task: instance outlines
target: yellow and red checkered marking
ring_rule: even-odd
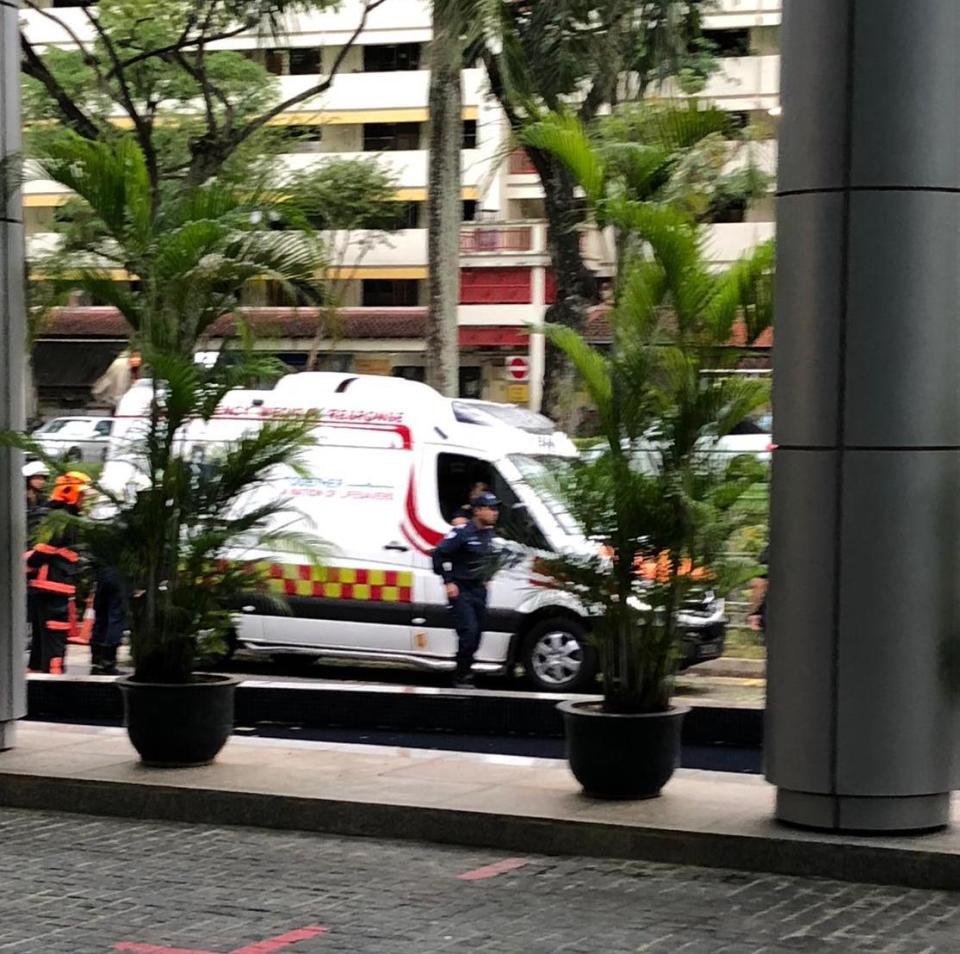
[[[291,597],[304,597],[397,603],[412,603],[413,576],[411,572],[290,564],[264,564],[261,568],[267,573],[266,588],[270,592]]]

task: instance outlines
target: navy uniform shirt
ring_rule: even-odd
[[[443,578],[444,583],[473,583],[486,581],[489,576],[489,568],[493,554],[494,528],[479,529],[471,519],[466,525],[456,527],[447,533],[434,552],[434,567]]]

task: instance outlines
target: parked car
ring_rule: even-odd
[[[33,432],[32,436],[47,455],[67,461],[99,462],[105,460],[108,446],[114,423],[112,418],[88,416],[84,417],[58,417],[44,424]]]
[[[731,432],[715,440],[703,440],[700,454],[704,463],[720,468],[739,456],[748,454],[762,464],[769,465],[773,446],[771,433],[763,428],[769,422],[747,419],[734,427]],[[651,430],[639,441],[631,445],[626,439],[621,446],[629,452],[634,465],[639,472],[652,475],[657,473],[660,465],[660,445],[656,432]],[[604,444],[598,443],[582,451],[581,455],[584,460],[593,461],[603,452]]]

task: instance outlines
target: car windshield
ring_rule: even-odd
[[[55,419],[39,427],[36,433],[41,434],[47,434],[54,433],[61,430],[68,423],[68,419]]]
[[[581,537],[583,530],[576,519],[551,489],[551,485],[571,468],[570,459],[552,455],[536,456],[521,454],[511,454],[508,458],[523,479],[535,492],[538,498],[543,502],[561,530],[568,535]]]

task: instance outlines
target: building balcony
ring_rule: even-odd
[[[537,172],[535,166],[525,150],[521,149],[515,149],[510,155],[508,159],[508,174],[511,176],[536,176]]]
[[[760,26],[774,26],[780,24],[782,17],[782,0],[718,0],[704,15],[704,26],[708,29],[729,29]]]
[[[745,255],[758,245],[775,237],[776,227],[774,222],[745,222],[741,223],[727,223],[710,225],[706,231],[706,255],[718,265],[729,265]]]
[[[460,255],[471,255],[525,253],[544,250],[543,227],[538,225],[484,224],[479,223],[462,226],[460,236]]]
[[[726,109],[737,110],[767,109],[779,102],[780,55],[768,55],[725,58],[720,60],[719,69],[709,80],[699,98],[712,102]]]
[[[426,122],[427,118],[429,72],[425,70],[382,73],[340,73],[325,94],[296,105],[294,115],[322,112],[324,123],[391,122]],[[465,118],[475,118],[482,99],[482,70],[463,70],[462,78]],[[304,92],[317,83],[320,77],[313,75],[284,75],[278,77],[280,99],[285,100]]]

